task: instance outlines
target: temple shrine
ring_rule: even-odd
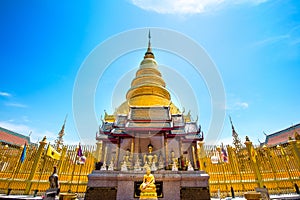
[[[99,132],[97,135],[98,168],[89,175],[88,187],[86,195],[86,199],[95,199],[95,195],[99,192],[107,199],[174,199],[210,199],[208,183],[209,176],[205,172],[200,170],[201,166],[200,157],[200,149],[203,148],[203,134],[200,127],[196,121],[192,121],[190,111],[186,114],[176,107],[171,100],[171,96],[169,92],[166,88],[166,84],[160,72],[151,47],[150,32],[149,37],[148,48],[126,95],[126,101],[119,106],[113,114],[105,113]],[[149,188],[147,194],[143,193],[140,188],[145,172],[150,170],[156,179],[156,189]]]

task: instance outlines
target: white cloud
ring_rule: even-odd
[[[14,103],[10,102],[11,103],[7,103],[4,105],[12,107],[25,108],[29,106],[26,105],[18,103]]]
[[[246,3],[256,5],[257,5],[265,2],[269,0],[131,0],[132,3],[136,6],[141,8],[145,10],[152,11],[163,14],[195,14],[207,12],[217,10],[221,8],[225,7],[229,5],[241,4]]]
[[[238,101],[234,103],[231,103],[227,104],[226,109],[227,110],[241,110],[241,109],[243,110],[248,108],[249,106],[250,105],[246,102],[242,102]]]
[[[0,90],[0,96],[7,97],[11,97],[12,95],[11,94],[6,92],[1,92]]]
[[[246,109],[250,106],[249,105],[247,102],[237,102],[235,105],[237,108]]]

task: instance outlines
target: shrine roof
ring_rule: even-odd
[[[109,122],[104,122],[102,125],[101,130],[104,132],[110,132],[111,131],[113,127],[113,123]]]
[[[295,125],[294,125],[282,130],[276,132],[272,134],[266,136],[265,144],[270,146],[274,146],[279,144],[283,144],[288,142],[289,138],[290,137],[294,138],[294,136],[295,132],[296,132],[300,133],[300,123]]]
[[[20,146],[25,144],[25,141],[27,144],[30,143],[30,138],[21,134],[14,132],[4,128],[0,127],[0,141],[4,142],[9,144],[20,145]]]
[[[197,122],[189,122],[185,124],[185,132],[188,133],[196,133],[200,131],[196,123]]]
[[[184,120],[183,115],[172,115],[173,126],[176,127],[183,127],[185,124]]]

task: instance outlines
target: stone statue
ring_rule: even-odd
[[[59,189],[59,183],[58,179],[57,170],[56,166],[52,167],[54,168],[52,175],[49,176],[49,178],[50,188],[53,189],[53,188],[55,189]]]
[[[146,173],[143,178],[143,182],[140,186],[139,189],[141,190],[140,199],[157,199],[157,194],[156,190],[155,179],[153,175],[151,173],[150,168],[147,168]]]
[[[153,164],[153,162],[155,166],[157,162],[157,156],[152,152],[153,148],[152,144],[150,143],[148,146],[148,153],[144,155],[144,166],[145,164],[144,168],[148,167],[146,166],[147,164],[150,168]]]
[[[49,180],[50,188],[46,190],[46,191],[45,195],[46,199],[51,200],[53,199],[54,200],[56,195],[58,195],[60,191],[60,187],[57,173],[57,169],[55,165],[54,168],[53,173],[49,176]]]

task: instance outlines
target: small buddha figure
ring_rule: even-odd
[[[125,154],[123,158],[123,163],[126,162],[128,170],[129,169],[130,169],[132,165],[131,164],[130,149],[127,149]]]
[[[102,166],[100,170],[105,171],[103,170],[107,170],[107,166],[105,161],[104,161]]]
[[[114,169],[114,163],[113,158],[110,162],[108,169],[109,171],[113,171]]]
[[[123,161],[123,164],[121,166],[121,171],[128,171],[127,165],[126,161]]]
[[[172,171],[178,171],[178,167],[176,162],[173,162],[172,167]]]
[[[134,171],[141,171],[141,169],[139,157],[137,157],[135,163],[134,167]]]
[[[169,169],[172,168],[172,171],[175,165],[178,170],[178,158],[175,157],[175,152],[173,151],[171,151],[171,155],[169,160],[170,166],[169,164]]]
[[[163,156],[161,154],[159,155],[158,168],[159,170],[164,169],[164,163]]]
[[[144,155],[144,168],[148,167],[146,166],[147,164],[150,168],[153,164],[153,162],[155,166],[157,162],[157,157],[153,152],[152,154],[153,148],[153,147],[151,143],[148,146],[148,153]]]
[[[189,159],[188,163],[187,167],[188,165],[187,170],[188,171],[194,171],[194,168],[193,168],[191,163]]]
[[[140,199],[157,199],[156,187],[155,183],[155,179],[153,175],[151,173],[150,168],[147,168],[146,173],[143,178],[143,182],[140,186],[139,189],[141,190]]]

